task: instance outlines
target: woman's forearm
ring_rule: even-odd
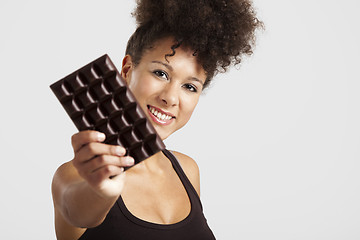
[[[60,211],[63,215],[66,220],[72,225],[79,227],[86,227],[84,228],[94,227],[102,223],[102,222],[113,205],[118,198],[106,199],[97,194],[85,181],[79,181],[68,186],[63,192],[60,206]]]
[[[52,191],[54,203],[56,210],[61,213],[64,219],[70,224],[77,227],[93,227],[99,225],[103,220],[110,209],[117,199],[117,196],[104,198],[94,191],[88,183],[84,179],[80,177],[76,170],[73,166],[71,162],[67,162],[58,168],[54,176],[52,184]]]

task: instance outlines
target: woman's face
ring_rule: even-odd
[[[170,56],[165,59],[165,55],[172,52],[171,47],[174,43],[173,38],[166,38],[155,43],[154,47],[144,53],[139,64],[135,67],[131,60],[131,57],[126,56],[123,61],[122,76],[127,82],[129,87],[135,96],[138,102],[147,115],[161,138],[165,139],[171,134],[185,125],[190,118],[198,102],[206,77],[205,71],[198,63],[192,51],[182,47],[176,48],[176,52],[174,56]]]

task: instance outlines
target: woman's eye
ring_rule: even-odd
[[[161,70],[156,70],[152,72],[156,75],[156,76],[161,78],[168,79],[168,77],[167,73]]]
[[[184,84],[183,87],[188,90],[192,92],[197,92],[197,89],[194,85],[190,84]]]

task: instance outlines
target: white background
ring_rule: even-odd
[[[260,34],[255,55],[245,60],[240,70],[233,69],[227,74],[217,76],[212,87],[203,94],[197,109],[188,125],[166,141],[168,148],[180,151],[191,156],[198,162],[201,172],[202,201],[208,222],[218,239],[262,240],[267,239],[285,240],[292,239],[360,239],[360,147],[360,76],[359,72],[360,42],[360,3],[356,0],[271,0],[256,0],[255,4],[261,19],[266,23],[266,31]],[[134,1],[90,1],[0,0],[0,56],[1,84],[0,105],[1,109],[0,126],[1,167],[0,182],[0,239],[54,239],[53,212],[50,188],[53,173],[60,164],[72,158],[70,136],[77,131],[50,89],[49,85],[105,53],[109,54],[119,69],[127,40],[136,27],[130,14],[134,6]]]

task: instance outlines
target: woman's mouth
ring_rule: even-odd
[[[173,114],[167,113],[158,108],[148,105],[148,110],[150,114],[149,114],[152,119],[157,123],[161,124],[162,125],[166,125],[170,124],[175,117],[175,116],[171,115]]]

